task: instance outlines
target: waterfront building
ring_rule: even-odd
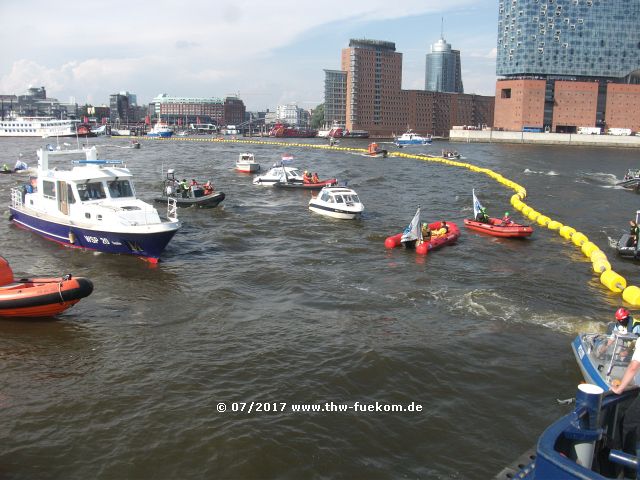
[[[160,94],[154,98],[149,107],[150,116],[161,119],[172,125],[186,125],[190,123],[213,123],[219,125],[235,125],[242,122],[244,118],[245,108],[243,101],[236,97],[227,97],[223,100],[219,98],[174,97],[166,94]]]
[[[130,118],[133,120],[133,116],[131,112],[130,100],[128,96],[120,93],[110,95],[110,108],[109,119],[112,124],[122,123],[125,124],[129,124]]]
[[[372,137],[389,137],[395,134],[400,134],[410,129],[420,134],[430,134],[438,136],[446,136],[453,125],[470,125],[479,126],[493,124],[494,97],[458,93],[432,92],[421,90],[402,90],[402,53],[396,52],[395,43],[375,40],[357,40],[351,39],[348,48],[342,49],[341,60],[341,70],[346,78],[346,91],[344,95],[345,123],[348,130],[367,130]],[[325,96],[325,109],[328,100]]]
[[[609,128],[629,128],[634,131],[640,130],[640,24],[640,4],[623,0],[499,0],[499,12],[496,72],[499,78],[496,87],[494,127],[506,130],[534,130],[571,133],[576,133],[580,127],[599,127],[604,131]]]
[[[276,111],[276,120],[288,125],[298,127],[308,127],[310,119],[309,112],[299,107],[294,103],[278,105]]]
[[[346,111],[346,99],[347,75],[345,71],[339,70],[331,70],[325,69],[324,102],[324,119],[327,125],[337,124],[341,125],[345,125],[346,121],[345,115]]]
[[[430,53],[426,54],[425,81],[425,90],[429,91],[440,92],[463,93],[463,87],[461,71],[460,51],[452,49],[442,36],[437,42],[431,45]]]

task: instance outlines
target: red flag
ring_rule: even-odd
[[[88,123],[88,117],[86,116],[83,117],[83,122],[86,123]]]
[[[145,123],[146,125],[150,125],[150,118],[147,114],[147,116],[145,116]]]

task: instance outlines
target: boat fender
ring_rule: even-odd
[[[69,243],[74,244],[75,244],[76,240],[75,234],[71,231],[70,230],[68,235],[69,241]]]
[[[626,279],[617,273],[612,270],[606,270],[601,274],[600,279],[601,283],[611,290],[612,292],[619,293],[623,291],[626,287]]]
[[[630,286],[625,288],[622,294],[623,299],[628,303],[634,306],[640,306],[640,288],[636,286]]]

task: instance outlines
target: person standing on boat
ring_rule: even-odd
[[[427,222],[423,222],[421,226],[421,230],[423,242],[429,242],[431,238],[432,234],[432,233]]]
[[[635,220],[630,220],[629,225],[630,223],[630,231],[629,231],[632,241],[632,245],[630,246],[634,247],[635,251],[635,255],[637,256],[638,252],[638,239],[640,235],[640,228],[637,224]]]
[[[188,183],[186,179],[183,179],[179,184],[183,199],[188,197],[189,188],[190,188]]]
[[[603,355],[614,342],[617,335],[622,335],[633,334],[640,337],[640,321],[635,321],[628,310],[620,306],[615,313],[615,322],[612,322],[608,325],[607,330],[608,338],[606,342],[603,340],[597,347],[597,353],[599,356]],[[629,352],[625,349],[624,351],[620,352],[622,356],[627,356]]]
[[[476,216],[476,221],[484,223],[489,223],[489,217],[487,213],[486,214],[486,209],[485,207],[481,207],[478,212]]]

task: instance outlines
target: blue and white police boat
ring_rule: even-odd
[[[415,133],[411,130],[408,131],[399,136],[394,138],[394,144],[398,147],[410,146],[421,145],[427,145],[432,143],[432,137],[429,135],[425,137]]]
[[[38,150],[37,178],[32,178],[30,184],[11,189],[10,219],[14,224],[62,245],[108,253],[132,255],[156,264],[162,252],[180,227],[175,199],[168,199],[166,217],[162,218],[153,206],[137,198],[130,170],[119,161],[97,159],[96,146],[90,148],[66,150],[47,148]],[[49,166],[58,156],[70,160],[72,168],[64,169],[60,166]]]

